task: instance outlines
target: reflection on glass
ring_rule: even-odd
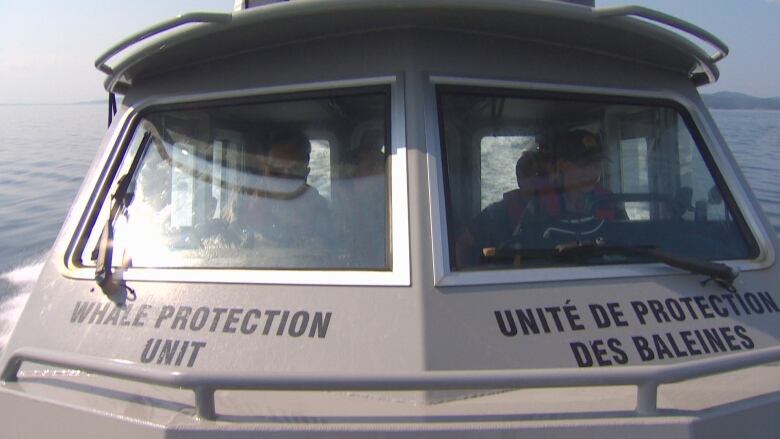
[[[657,105],[620,104],[561,98],[532,98],[443,87],[438,91],[446,172],[447,226],[452,270],[473,270],[632,263],[648,261],[643,252],[608,251],[626,247],[659,249],[674,255],[709,260],[748,259],[758,254],[753,239],[704,159],[684,119],[674,108]]]
[[[115,253],[134,267],[220,267],[280,269],[389,269],[388,174],[387,94],[375,93],[247,104],[224,104],[195,109],[149,112],[137,126],[125,166],[139,150],[144,154],[131,185],[132,199],[125,215],[115,225]],[[89,264],[98,231],[95,227],[82,253],[83,262]],[[152,138],[145,150],[138,144],[146,132]]]

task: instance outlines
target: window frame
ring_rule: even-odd
[[[619,104],[652,105],[660,104],[677,110],[687,127],[716,184],[724,191],[724,200],[736,209],[734,216],[747,241],[748,247],[758,251],[754,259],[728,260],[729,265],[740,271],[763,269],[772,265],[775,257],[771,236],[745,187],[744,179],[739,175],[733,158],[711,126],[714,122],[689,98],[672,90],[662,92],[544,83],[536,83],[461,77],[431,75],[427,77],[425,101],[426,116],[426,143],[428,154],[428,178],[432,228],[434,282],[437,287],[450,286],[493,285],[649,276],[661,276],[683,273],[662,263],[648,263],[493,270],[457,271],[451,267],[451,261],[447,220],[446,179],[445,153],[442,141],[442,120],[439,113],[439,96],[442,91],[467,91],[477,93],[490,93],[503,92],[511,96],[542,99],[563,99],[567,98]]]
[[[102,170],[86,207],[73,234],[65,255],[66,276],[76,279],[94,279],[95,268],[81,264],[80,258],[93,227],[99,227],[98,218],[114,187],[117,174],[121,170],[123,158],[128,151],[132,137],[144,114],[150,111],[160,111],[169,108],[190,109],[216,102],[225,103],[268,102],[375,91],[384,89],[388,97],[388,124],[390,143],[388,177],[388,234],[391,240],[388,250],[388,269],[316,269],[312,270],[294,269],[231,268],[204,267],[200,268],[128,268],[122,272],[123,279],[131,281],[183,282],[242,284],[336,285],[408,286],[411,282],[407,177],[407,157],[403,76],[399,74],[379,77],[255,88],[226,92],[204,93],[167,97],[150,97],[127,109],[115,130],[120,133],[112,139],[108,154],[104,154]]]

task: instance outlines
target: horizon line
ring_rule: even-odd
[[[78,101],[64,102],[0,102],[0,106],[36,106],[59,105],[86,105],[107,103],[108,98],[101,98],[103,99],[82,100]]]
[[[0,106],[40,106],[73,105],[93,105],[107,103],[108,97],[100,98],[66,102],[0,102]],[[747,93],[729,90],[723,90],[709,93],[700,93],[700,96],[714,95],[720,93],[735,93],[757,99],[780,99],[780,96],[774,96],[764,97],[752,95]]]

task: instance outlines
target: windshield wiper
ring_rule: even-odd
[[[600,238],[595,240],[585,241],[577,241],[561,244],[555,247],[555,251],[561,256],[583,257],[611,255],[646,257],[658,262],[696,274],[701,274],[709,277],[705,282],[712,280],[730,291],[734,289],[733,283],[740,272],[725,264],[673,254],[654,246],[642,245],[613,245],[607,244]]]
[[[709,277],[703,283],[713,280],[724,288],[730,291],[735,290],[733,283],[739,272],[728,265],[669,253],[655,246],[643,245],[617,245],[607,244],[601,237],[594,240],[581,240],[564,243],[551,248],[483,248],[483,258],[488,261],[499,262],[512,262],[517,260],[550,259],[574,259],[616,255],[630,257],[642,257],[696,274],[701,274]]]
[[[119,178],[115,192],[111,196],[112,201],[107,221],[104,226],[98,242],[98,246],[93,253],[92,258],[96,260],[95,279],[104,294],[110,296],[119,291],[124,287],[122,280],[115,277],[112,270],[113,258],[114,226],[118,217],[126,213],[127,207],[131,204],[133,195],[129,190],[133,176],[145,152],[152,134],[147,131],[142,139],[138,150],[127,172]]]

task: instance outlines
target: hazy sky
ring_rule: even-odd
[[[0,0],[0,103],[76,102],[103,98],[105,93],[102,87],[104,76],[93,67],[94,59],[106,49],[127,35],[183,12],[202,11],[231,11],[235,0],[138,0],[132,1],[68,0],[42,0],[36,1]],[[763,97],[780,96],[780,0],[596,0],[598,6],[637,4],[653,8],[692,22],[714,33],[730,46],[732,54],[720,63],[721,79],[716,85],[703,88],[704,93],[725,90],[737,91]]]

